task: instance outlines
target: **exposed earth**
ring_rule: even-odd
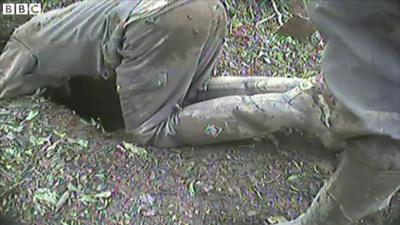
[[[147,224],[151,225],[166,224],[269,224],[284,217],[289,220],[296,217],[307,208],[323,183],[333,172],[337,164],[338,154],[325,149],[317,139],[298,131],[288,131],[260,140],[252,140],[215,146],[172,149],[163,149],[137,146],[115,133],[104,133],[96,120],[83,120],[71,110],[40,97],[36,96],[0,102],[0,211],[14,213],[25,223],[42,225],[69,224]],[[230,21],[228,39],[214,75],[233,75],[296,76],[307,77],[319,74],[319,60],[323,43],[316,34],[310,42],[300,42],[291,38],[280,36],[274,33],[279,25],[279,12],[286,21],[291,15],[288,6],[280,3],[276,11],[269,2],[255,4],[228,0]],[[400,225],[400,194],[396,194],[389,207],[358,222],[357,225]]]

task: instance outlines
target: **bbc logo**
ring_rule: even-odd
[[[6,3],[2,4],[2,14],[5,15],[36,15],[40,14],[42,9],[41,4],[37,3],[33,3],[29,4],[25,3]]]

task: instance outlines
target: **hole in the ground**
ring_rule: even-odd
[[[115,85],[115,80],[94,79],[90,77],[74,77],[69,82],[69,91],[66,87],[52,88],[48,88],[44,94],[46,97],[59,104],[64,105],[70,109],[75,111],[77,114],[85,119],[89,119],[93,118],[101,124],[105,130],[109,132],[125,128],[118,94]]]

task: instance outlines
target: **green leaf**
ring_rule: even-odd
[[[143,158],[146,159],[148,155],[148,153],[145,148],[138,147],[130,143],[124,142],[123,141],[122,147],[123,145],[123,149],[129,153],[132,153],[138,155]]]
[[[29,140],[33,146],[39,146],[44,144],[45,142],[46,144],[47,138],[37,137],[36,137],[32,135],[29,138]]]
[[[58,197],[57,196],[56,192],[54,192],[50,190],[47,188],[40,188],[36,190],[33,196],[33,200],[38,204],[43,203],[48,206],[53,207],[56,205]]]
[[[129,150],[133,151],[135,147],[132,143],[123,142],[123,147],[125,150]]]
[[[94,196],[94,197],[99,198],[110,198],[112,194],[112,192],[110,191],[105,191],[100,193],[99,193]]]
[[[294,174],[290,175],[287,179],[287,181],[292,182],[298,182],[300,180],[301,176],[296,174]]]
[[[77,144],[86,149],[86,147],[87,149],[89,145],[89,141],[82,139],[81,139],[77,141]]]
[[[92,203],[96,202],[96,199],[91,196],[92,195],[85,194],[81,194],[81,196],[80,200],[85,203]]]
[[[60,137],[60,138],[64,138],[66,135],[66,133],[60,131],[54,130],[54,134]]]
[[[65,191],[63,195],[61,197],[56,204],[56,210],[54,211],[58,212],[65,204],[69,198],[70,196],[70,191],[68,190],[66,191]]]
[[[67,186],[68,190],[71,191],[77,191],[78,189],[76,186],[71,183],[70,182]]]
[[[193,197],[196,195],[196,190],[195,185],[197,181],[196,180],[192,181],[189,185],[189,188],[188,186],[190,196]]]
[[[67,138],[68,142],[71,143],[76,144],[85,149],[87,149],[89,146],[89,141],[84,139],[79,139]]]
[[[284,218],[286,217],[280,216],[270,216],[272,217],[268,217],[267,220],[269,224],[283,223],[288,221]]]
[[[25,121],[30,121],[34,119],[34,118],[38,116],[39,112],[40,111],[35,110],[34,111],[30,111],[30,112],[26,118],[25,117]]]

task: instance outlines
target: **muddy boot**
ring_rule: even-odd
[[[348,147],[344,153],[339,167],[333,176],[321,190],[306,213],[295,220],[290,222],[277,224],[280,225],[349,225],[357,221],[367,215],[382,208],[382,206],[387,205],[391,197],[400,187],[400,156],[399,143],[389,138],[383,137],[369,137],[367,138],[360,138],[349,143]]]

